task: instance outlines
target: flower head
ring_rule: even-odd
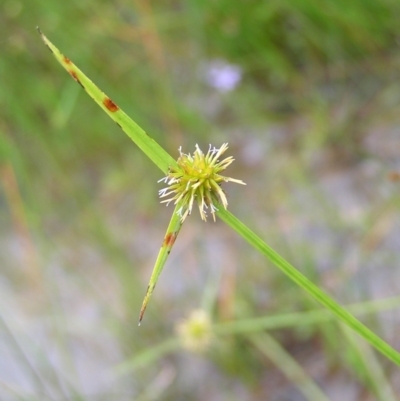
[[[168,205],[172,200],[176,204],[181,201],[182,206],[178,211],[182,221],[191,213],[194,201],[197,201],[201,217],[205,222],[207,217],[205,210],[209,208],[215,222],[216,204],[221,203],[226,210],[228,203],[224,192],[221,188],[221,182],[234,182],[239,184],[246,185],[243,181],[223,176],[219,173],[227,168],[234,160],[231,156],[220,161],[219,158],[228,148],[228,144],[226,142],[218,149],[210,145],[207,154],[203,153],[197,144],[193,155],[182,153],[181,148],[179,149],[180,155],[177,161],[177,167],[171,167],[166,177],[158,181],[165,182],[169,186],[159,191],[160,199],[171,195],[171,197],[161,201]]]
[[[193,310],[189,317],[179,323],[176,327],[176,331],[182,343],[183,347],[193,352],[204,352],[210,345],[213,337],[212,330],[212,325],[210,317],[204,310],[199,309],[197,310]]]

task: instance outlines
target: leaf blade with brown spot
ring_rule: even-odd
[[[38,28],[39,33],[43,41],[57,60],[67,71],[75,81],[79,83],[93,100],[107,113],[136,144],[163,172],[167,173],[169,167],[176,165],[176,161],[156,142],[122,110],[117,105],[111,98],[102,92],[70,59],[61,53],[58,49]]]
[[[156,285],[158,279],[174,244],[182,225],[181,216],[177,212],[181,207],[182,205],[180,201],[176,206],[167,229],[165,236],[156,261],[149,282],[145,296],[142,305],[139,317],[139,325],[140,325],[144,315],[147,305]]]

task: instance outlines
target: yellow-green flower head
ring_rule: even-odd
[[[211,344],[213,335],[212,330],[212,323],[208,314],[203,310],[193,310],[190,315],[186,320],[180,322],[176,327],[176,331],[181,341],[183,347],[190,351],[200,353],[206,351]]]
[[[220,161],[219,158],[228,148],[228,144],[226,142],[218,149],[210,145],[206,156],[196,143],[196,149],[193,155],[182,153],[181,148],[179,149],[180,155],[177,161],[177,167],[171,167],[166,177],[158,181],[165,182],[169,186],[159,191],[160,199],[171,195],[171,197],[162,201],[168,205],[172,201],[176,204],[181,201],[182,207],[178,210],[182,223],[191,212],[194,201],[197,201],[201,217],[205,222],[207,217],[206,210],[209,208],[215,222],[216,204],[221,203],[226,210],[228,203],[224,192],[221,188],[221,182],[234,182],[239,184],[246,185],[243,181],[227,177],[220,175],[220,172],[226,169],[234,160],[231,156]]]

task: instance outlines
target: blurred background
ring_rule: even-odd
[[[137,322],[142,299],[173,208],[158,204],[161,173],[56,62],[39,38],[36,25],[133,119],[175,158],[181,145],[184,152],[194,152],[196,142],[203,150],[229,142],[228,155],[236,159],[225,175],[244,180],[248,186],[225,185],[231,211],[293,265],[343,305],[358,304],[353,313],[391,345],[400,350],[400,252],[400,2],[393,0],[294,0],[80,1],[0,0],[0,400],[80,401],[137,400],[348,400],[400,400],[400,370],[343,327],[222,222],[202,222],[197,212],[187,219],[159,281],[140,329]]]

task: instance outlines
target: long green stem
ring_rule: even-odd
[[[318,287],[314,284],[271,248],[259,237],[254,233],[239,220],[227,210],[220,208],[218,215],[221,219],[236,231],[250,244],[268,258],[271,262],[285,273],[288,277],[302,288],[308,292],[311,296],[337,316],[340,320],[353,329],[361,336],[365,339],[384,355],[400,366],[400,354],[369,329],[365,326]]]

